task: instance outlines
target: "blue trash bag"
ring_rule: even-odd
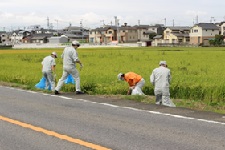
[[[46,78],[42,77],[42,78],[39,83],[36,84],[35,87],[41,89],[47,89],[45,88],[46,86]],[[49,85],[48,90],[51,90],[51,85]]]
[[[64,82],[65,84],[69,84],[70,83],[75,84],[75,82],[71,74],[69,74],[67,78]]]
[[[36,84],[35,87],[41,89],[45,89],[46,83],[46,78],[42,77],[42,78],[39,83]]]

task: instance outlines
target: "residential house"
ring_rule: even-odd
[[[30,43],[47,43],[49,42],[48,39],[53,36],[57,36],[58,34],[56,30],[49,29],[37,28],[39,29],[31,30]]]
[[[81,27],[74,26],[70,26],[65,28],[61,31],[60,30],[60,34],[63,35],[67,36],[68,37],[70,41],[77,40],[83,41],[84,42],[88,42],[89,40],[89,29],[88,29]]]
[[[190,43],[195,45],[199,45],[201,44],[205,45],[209,45],[209,40],[215,38],[215,35],[219,35],[219,31],[220,31],[218,26],[217,26],[213,23],[198,23],[200,24],[195,24],[190,30]]]
[[[222,22],[217,25],[219,27],[220,31],[220,35],[221,35],[225,36],[225,22]]]
[[[22,33],[23,30],[15,30],[11,32],[9,36],[9,38],[10,40],[13,45],[16,44],[23,42],[22,41],[23,36]]]
[[[151,46],[160,46],[164,44],[165,43],[162,35],[157,35],[153,37],[153,42],[152,40]]]
[[[149,41],[149,34],[145,34],[148,33],[149,30],[148,30],[150,26],[148,25],[135,25],[134,27],[136,28],[137,32],[137,36],[138,42]]]
[[[148,36],[149,40],[148,38],[148,41],[146,41],[146,46],[155,46],[158,44],[156,43],[161,43],[163,40],[159,38],[162,38],[163,31],[165,30],[164,25],[158,24],[156,24],[152,26],[149,26],[147,31],[143,33]]]
[[[121,43],[133,43],[138,41],[137,32],[137,28],[135,27],[127,26],[126,22],[123,26],[119,27],[119,36],[118,34],[120,42]]]
[[[103,44],[101,43],[107,44],[113,42],[113,41],[117,41],[117,27],[115,26],[104,26],[106,27],[102,27],[90,30],[89,33],[89,43],[98,44]]]
[[[178,26],[174,26],[172,27],[166,27],[166,29],[165,29],[163,34],[163,38],[166,44],[178,44],[189,43],[190,41],[189,32],[190,34],[190,27],[182,27]]]
[[[59,36],[55,36],[48,38],[49,43],[67,43],[69,40],[67,36],[63,35]]]
[[[0,43],[2,43],[6,44],[10,43],[8,35],[6,32],[7,31],[0,31]]]

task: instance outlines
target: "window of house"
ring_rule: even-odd
[[[107,32],[110,34],[112,34],[112,31]]]
[[[186,42],[190,42],[190,38],[186,38]]]
[[[196,33],[198,33],[198,30],[196,29],[193,31]]]

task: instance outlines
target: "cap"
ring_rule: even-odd
[[[80,44],[78,41],[74,40],[73,42],[72,40],[72,45],[74,46],[78,46],[79,48]]]
[[[122,76],[123,73],[119,73],[117,76],[118,80],[122,80],[121,76]]]
[[[55,58],[57,58],[57,53],[55,52],[53,52],[50,54],[55,56]]]
[[[166,65],[166,61],[161,61],[160,60],[159,65]]]

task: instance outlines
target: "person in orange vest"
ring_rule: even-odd
[[[120,80],[128,82],[129,86],[129,89],[127,93],[129,95],[145,95],[142,91],[142,87],[144,86],[145,82],[144,78],[142,78],[142,76],[137,74],[133,72],[126,72],[128,73],[123,74],[125,73],[119,73],[117,76],[119,81]]]

